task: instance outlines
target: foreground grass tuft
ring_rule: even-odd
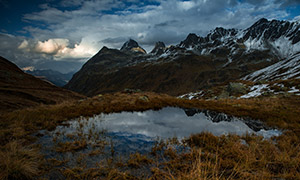
[[[31,147],[25,146],[21,144],[23,143],[16,141],[12,141],[4,146],[1,150],[0,153],[0,169],[1,167],[0,179],[32,179],[36,177],[40,172],[39,168],[42,163],[41,158],[41,157],[38,150]]]

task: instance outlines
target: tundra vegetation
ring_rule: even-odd
[[[245,99],[228,98],[224,99],[200,99],[190,100],[173,97],[165,94],[158,94],[150,92],[131,92],[127,91],[110,94],[100,94],[93,97],[80,100],[67,101],[54,105],[44,105],[1,113],[0,130],[0,166],[1,170],[0,179],[34,179],[38,177],[44,179],[52,177],[71,179],[207,179],[300,179],[300,107],[300,96],[283,94]],[[99,138],[102,134],[97,134],[91,131],[86,138],[81,134],[62,134],[70,140],[62,143],[54,136],[52,141],[56,144],[55,151],[59,153],[76,153],[76,159],[66,159],[45,158],[40,146],[34,143],[42,135],[37,132],[44,129],[52,130],[68,120],[83,117],[90,117],[96,114],[126,111],[143,111],[151,109],[157,110],[168,106],[175,107],[204,109],[221,112],[239,117],[249,117],[263,121],[266,125],[283,130],[282,135],[268,139],[252,134],[246,134],[242,136],[230,135],[215,136],[209,133],[194,134],[180,142],[175,138],[164,141],[158,141],[149,153],[145,154],[135,153],[125,158],[115,156],[113,148],[107,155],[92,166],[87,162],[86,157],[95,157],[103,154],[105,146],[115,146],[108,140]],[[85,154],[79,151],[91,146],[92,150]],[[98,139],[97,143],[90,144],[90,139]],[[186,150],[182,151],[175,147],[181,145]],[[57,133],[57,137],[62,135]]]

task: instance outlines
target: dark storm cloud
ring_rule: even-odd
[[[100,43],[105,44],[109,44],[116,48],[120,47],[119,48],[122,46],[122,42],[123,43],[129,39],[130,37],[129,38],[125,37],[116,37],[114,38],[107,38],[100,41]]]
[[[162,28],[163,27],[177,25],[175,24],[179,21],[177,20],[171,20],[169,21],[163,22],[158,24],[154,24],[154,28]]]
[[[101,41],[101,42],[106,43],[112,43],[112,44],[126,41],[128,39],[125,37],[118,37],[114,38],[107,38]]]
[[[163,41],[167,45],[176,44],[183,40],[190,32],[205,36],[208,32],[216,27],[233,28],[246,28],[259,19],[263,17],[271,19],[284,19],[290,15],[283,7],[299,4],[299,1],[291,0],[284,1],[274,0],[193,0],[186,1],[174,0],[152,0],[148,1],[128,0],[127,1],[117,0],[86,1],[82,0],[63,0],[53,5],[54,1],[42,4],[39,11],[25,14],[22,19],[29,23],[23,30],[30,34],[33,38],[31,40],[23,37],[6,37],[7,46],[1,49],[1,53],[8,54],[4,52],[10,48],[11,54],[15,54],[15,58],[20,58],[21,55],[34,62],[40,59],[78,61],[78,60],[87,59],[96,53],[104,46],[112,48],[120,48],[123,43],[130,38],[137,40],[142,47],[149,51],[153,48],[156,41]],[[4,42],[0,42],[1,47],[5,46]],[[25,48],[20,48],[21,43]],[[14,53],[11,48],[15,49]]]
[[[0,0],[0,5],[5,8],[9,8],[9,1],[7,0]]]

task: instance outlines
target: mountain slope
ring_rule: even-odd
[[[35,106],[41,104],[53,104],[61,102],[67,100],[71,100],[83,98],[83,96],[73,92],[54,86],[31,75],[25,73],[14,64],[2,57],[0,57],[0,112],[4,112],[26,107]]]
[[[86,95],[91,96],[101,93],[121,91],[127,88],[140,89],[146,91],[152,91],[177,95],[195,91],[239,79],[258,70],[265,68],[276,63],[281,63],[282,60],[291,58],[293,54],[300,52],[300,39],[299,23],[293,22],[261,19],[245,30],[217,28],[209,33],[206,37],[197,36],[196,34],[189,34],[185,40],[174,46],[165,47],[164,42],[157,42],[151,53],[147,54],[139,49],[143,49],[132,39],[124,43],[121,50],[111,49],[104,47],[82,67],[80,71],[76,73],[70,81],[65,87],[69,89]]]
[[[292,78],[299,79],[300,79],[300,53],[298,53],[289,58],[288,58],[272,65],[254,72],[244,77],[243,80],[259,81],[260,80],[277,80],[281,79],[284,80]]]

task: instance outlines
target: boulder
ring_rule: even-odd
[[[248,89],[247,88],[245,84],[241,83],[238,83],[232,82],[227,86],[227,90],[230,96],[237,95],[246,94]]]

